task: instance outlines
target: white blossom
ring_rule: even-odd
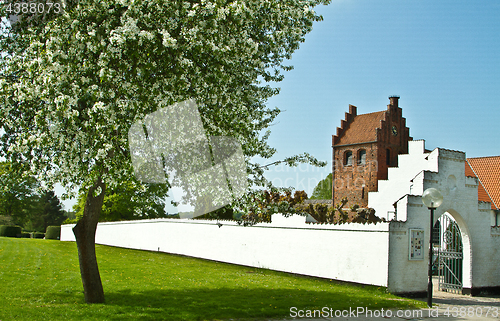
[[[141,30],[139,33],[139,37],[144,38],[148,40],[153,40],[154,38],[154,37],[153,33],[152,33],[148,31]]]
[[[163,46],[168,47],[175,47],[177,42],[177,40],[171,37],[170,33],[166,30],[164,29],[159,33],[161,33],[163,38],[162,42]]]
[[[16,52],[12,59],[0,58],[0,74],[7,75],[16,71],[28,71],[15,79],[0,76],[0,116],[3,123],[16,131],[16,139],[8,147],[9,153],[24,153],[33,169],[45,179],[71,186],[82,184],[87,187],[92,184],[99,164],[111,170],[105,178],[106,184],[116,184],[131,174],[131,163],[124,152],[113,150],[118,147],[127,150],[127,132],[132,123],[164,106],[191,98],[197,100],[204,123],[212,134],[238,137],[245,149],[245,155],[249,159],[255,156],[270,157],[274,152],[262,134],[279,112],[265,107],[266,100],[278,91],[260,84],[261,80],[279,81],[282,64],[297,47],[311,27],[312,21],[320,20],[311,9],[317,4],[328,1],[304,0],[227,1],[223,2],[203,0],[193,4],[187,1],[159,1],[107,0],[81,0],[76,10],[68,10],[46,25],[41,34],[27,33],[20,35],[31,45]],[[254,182],[262,185],[264,181],[249,164],[248,169]],[[38,158],[29,157],[31,147],[42,152]],[[115,9],[121,6],[128,7],[122,13]],[[94,24],[95,17],[101,17],[102,21]],[[12,50],[7,41],[4,50]],[[176,6],[182,2],[182,11]],[[255,26],[264,26],[256,31]]]

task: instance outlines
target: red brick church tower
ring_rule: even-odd
[[[341,126],[337,128],[337,134],[332,136],[333,160],[333,196],[334,204],[338,204],[346,196],[349,201],[346,206],[357,204],[361,207],[368,207],[368,192],[377,191],[379,180],[387,179],[387,171],[389,167],[398,167],[398,154],[408,154],[408,141],[413,139],[409,136],[409,129],[406,125],[406,121],[402,114],[402,109],[398,107],[399,96],[391,96],[387,110],[366,114],[357,115],[357,107],[350,105],[349,112],[345,114],[345,120],[341,120]]]

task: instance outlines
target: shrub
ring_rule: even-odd
[[[21,238],[31,238],[31,233],[27,232],[22,232],[21,234]]]
[[[43,239],[45,237],[45,233],[38,232],[34,232],[33,234],[33,238],[39,239]]]
[[[61,224],[76,224],[79,220],[79,218],[72,219],[68,218]]]
[[[294,207],[299,212],[308,213],[319,223],[339,224],[350,223],[375,224],[381,222],[385,222],[385,219],[377,217],[375,214],[375,210],[371,208],[360,208],[356,205],[352,206],[348,212],[344,207],[347,202],[347,198],[344,198],[340,203],[334,206],[320,203],[314,204],[299,204]]]
[[[61,230],[61,226],[48,226],[46,230],[45,238],[47,239],[51,239],[58,240],[60,239]]]
[[[22,230],[20,226],[11,226],[1,225],[0,228],[0,236],[15,237],[21,236],[22,232]]]

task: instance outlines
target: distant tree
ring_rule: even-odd
[[[40,218],[42,222],[41,231],[45,232],[48,226],[57,226],[61,224],[66,218],[62,205],[59,199],[55,194],[54,191],[45,191],[40,198],[38,211],[35,212],[35,215]]]
[[[229,220],[233,220],[234,218],[234,210],[232,206],[231,205],[227,205],[218,209],[202,215],[194,217],[196,219],[214,219]]]
[[[67,219],[71,220],[76,219],[76,212],[73,210],[70,211],[66,210],[65,209],[64,213]]]
[[[8,221],[9,216],[14,225],[24,226],[28,222],[33,211],[35,211],[38,205],[39,199],[38,191],[40,185],[36,178],[32,176],[24,174],[22,170],[18,167],[14,167],[10,162],[0,162],[0,215],[5,217],[3,220]]]
[[[326,178],[320,181],[314,189],[310,199],[332,199],[332,178],[333,176],[331,172],[330,174],[328,174]]]
[[[168,187],[164,184],[140,184],[134,181],[123,182],[113,189],[107,189],[105,193],[102,209],[99,221],[111,221],[132,220],[158,218],[167,217],[165,210],[165,203]],[[81,191],[78,197],[77,203],[73,207],[77,219],[82,218],[87,196],[86,191]]]
[[[10,226],[15,225],[13,222],[12,218],[9,216],[0,215],[0,225],[6,225]]]
[[[274,214],[280,213],[288,216],[294,214],[305,214],[301,211],[296,211],[296,207],[308,198],[306,191],[295,191],[292,197],[291,191],[281,192],[275,189],[270,190],[256,191],[248,195],[254,199],[252,201],[247,203],[248,205],[241,218],[244,225],[252,225],[259,222],[271,222],[271,216]]]
[[[8,162],[0,162],[0,216],[2,216],[2,221],[7,222],[11,221],[14,224],[21,226],[25,229],[44,232],[47,226],[52,225],[60,225],[66,218],[60,202],[58,198],[53,191],[47,190],[43,190],[38,180],[33,176],[27,174],[22,168],[13,166]]]

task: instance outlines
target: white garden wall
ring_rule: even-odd
[[[307,224],[303,216],[294,216],[286,218],[281,215],[274,215],[271,223],[245,227],[238,225],[234,221],[222,223],[220,227],[217,222],[185,219],[164,219],[140,221],[100,223],[97,228],[96,243],[127,248],[166,252],[243,265],[358,283],[386,286],[392,293],[425,294],[427,287],[428,256],[430,227],[429,210],[422,205],[421,196],[424,190],[430,187],[438,188],[444,196],[443,204],[435,211],[434,221],[444,213],[450,214],[460,227],[463,245],[463,291],[471,293],[500,289],[500,227],[491,227],[497,221],[489,203],[478,202],[478,179],[465,176],[465,153],[443,149],[437,149],[427,152],[423,141],[410,141],[408,155],[399,155],[399,167],[389,169],[388,181],[379,181],[379,192],[369,192],[369,206],[375,209],[378,216],[386,217],[388,212],[396,212],[392,222],[373,225],[351,224],[333,225]],[[422,247],[423,253],[417,260],[409,258],[410,228],[423,231]],[[74,241],[71,225],[62,225],[61,241]]]
[[[246,227],[241,226],[229,221],[222,221],[222,226],[218,227],[217,222],[185,219],[160,219],[154,220],[99,223],[96,234],[96,243],[119,247],[171,253],[249,266],[358,283],[387,286],[389,242],[388,223],[373,225],[352,224],[336,225],[306,224],[304,216],[294,216],[286,218],[281,215],[273,215],[272,223]],[[61,231],[61,241],[75,241],[72,229],[73,225],[63,225]]]

